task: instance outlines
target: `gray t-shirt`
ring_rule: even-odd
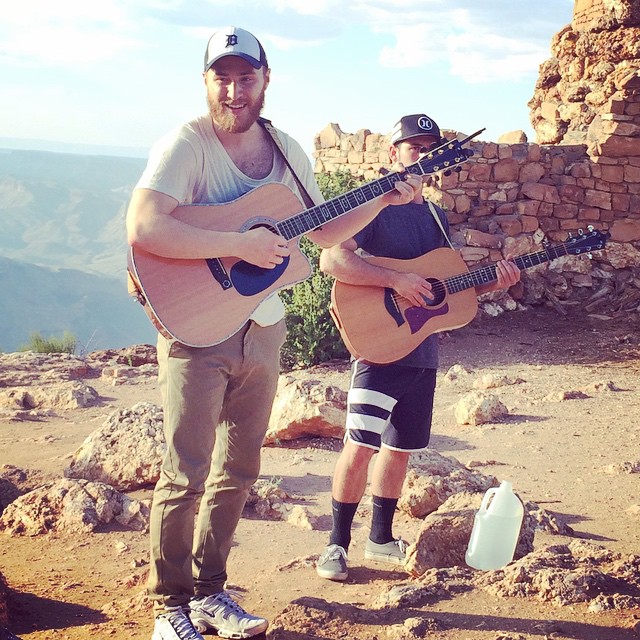
[[[447,246],[447,242],[427,203],[410,203],[402,206],[388,206],[371,222],[354,237],[358,247],[371,255],[399,259],[413,259],[437,248]],[[413,351],[394,364],[424,368],[438,368],[438,334],[432,334]],[[435,207],[447,234],[450,232],[446,216],[442,209]]]

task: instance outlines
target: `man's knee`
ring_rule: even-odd
[[[377,453],[376,449],[356,443],[348,439],[347,439],[341,455],[345,461],[357,466],[368,465],[373,455]]]

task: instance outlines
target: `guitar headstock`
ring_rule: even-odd
[[[457,171],[460,171],[459,165],[468,160],[474,153],[471,149],[464,148],[462,146],[486,130],[483,128],[468,136],[461,140],[456,140],[447,141],[435,149],[431,150],[418,161],[410,166],[406,167],[405,171],[418,175],[425,175],[442,171],[447,175],[450,170],[457,167]]]
[[[421,159],[405,168],[407,172],[417,175],[426,175],[443,171],[448,171],[460,165],[465,162],[474,154],[471,149],[461,147],[463,143],[457,140],[452,140],[447,142],[433,150],[425,154]]]
[[[580,230],[578,236],[568,239],[564,244],[567,254],[578,255],[592,251],[603,249],[607,241],[610,237],[610,233],[597,230],[589,226],[586,232]]]

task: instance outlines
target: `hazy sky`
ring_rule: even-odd
[[[573,0],[126,0],[102,0],[98,3],[81,0],[17,0],[0,8],[0,137],[22,138],[148,148],[163,133],[205,109],[202,60],[208,36],[219,27],[231,24],[251,30],[265,47],[272,72],[264,115],[296,138],[310,154],[314,135],[332,121],[349,134],[363,128],[386,134],[400,115],[424,111],[444,127],[469,133],[486,126],[482,139],[493,140],[506,131],[522,128],[534,142],[527,103],[532,96],[540,63],[549,58],[551,37],[572,20]]]

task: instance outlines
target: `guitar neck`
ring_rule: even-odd
[[[473,150],[461,148],[463,145],[483,131],[484,128],[461,141],[455,140],[445,142],[437,148],[429,152],[417,162],[406,167],[403,172],[393,172],[346,193],[276,223],[277,230],[287,241],[297,238],[335,219],[372,200],[393,190],[397,182],[403,180],[407,174],[424,175],[449,170],[468,160],[473,154]]]
[[[276,224],[277,230],[287,241],[301,236],[331,221],[376,198],[393,190],[396,182],[403,179],[403,174],[393,173],[366,184],[349,192],[308,209],[286,219]]]
[[[474,269],[466,273],[456,275],[444,280],[446,288],[449,293],[456,293],[474,287],[491,283],[497,281],[497,276],[496,263]],[[568,255],[565,243],[556,246],[547,248],[541,251],[517,257],[512,260],[521,271],[537,266],[564,255]]]

